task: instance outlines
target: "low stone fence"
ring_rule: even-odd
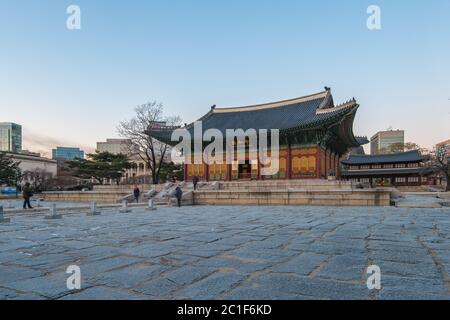
[[[348,190],[352,189],[352,182],[348,181],[334,180],[333,181],[316,179],[309,180],[280,180],[252,181],[244,182],[242,181],[220,182],[220,190],[250,190],[259,191],[282,190],[286,190],[289,188],[297,189],[314,190],[346,189]]]
[[[390,206],[392,188],[360,189],[340,188],[323,190],[290,188],[280,189],[268,189],[266,184],[266,188],[244,189],[238,188],[230,190],[199,190],[192,194],[191,191],[185,190],[183,202],[187,204],[193,202],[194,205],[306,205],[329,206]],[[131,193],[127,192],[117,193],[119,192],[96,191],[84,192],[74,191],[76,192],[43,192],[42,197],[47,201],[78,202],[88,203],[94,201],[100,204],[111,204],[119,202]],[[157,203],[162,202],[166,203],[169,201],[168,197],[172,190],[166,186],[167,190],[156,195],[154,199]]]
[[[97,185],[93,187],[93,191],[98,192],[105,192],[124,193],[132,193],[134,188],[134,185]],[[138,186],[141,192],[143,192],[148,191],[153,189],[159,192],[164,188],[164,184],[154,185],[147,184],[141,185],[143,184],[138,184]]]
[[[42,192],[41,197],[47,201],[79,202],[88,203],[92,201],[103,204],[114,203],[120,202],[122,198],[129,194],[129,192],[116,193],[105,191],[85,191],[87,192],[79,191],[65,191],[61,192],[60,191],[56,192]]]
[[[359,190],[345,190],[341,189],[331,190],[319,190],[311,191],[291,189],[285,190],[260,191],[244,190],[197,191],[195,193],[195,197],[194,201],[195,205],[301,205],[324,206],[390,206],[390,194],[391,190],[388,188],[379,188],[381,189]]]

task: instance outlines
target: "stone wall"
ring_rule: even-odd
[[[352,189],[351,183],[340,181],[311,180],[307,181],[273,181],[241,182],[225,182],[218,184],[219,190],[207,186],[195,192],[193,202],[197,205],[306,205],[329,206],[389,206],[391,188],[363,189]],[[100,204],[117,203],[124,197],[131,194],[130,186],[104,186],[89,192],[46,192],[42,194],[46,201],[85,202],[95,201]],[[153,186],[148,185],[144,192],[150,188],[159,191],[166,187],[170,189],[155,196],[156,201],[167,203],[168,199],[163,194],[174,191],[167,186],[163,185]],[[192,200],[186,196],[192,197],[190,185],[182,186],[185,196],[184,202],[189,204]]]
[[[352,182],[348,181],[343,181],[335,180],[331,181],[327,180],[311,179],[313,180],[279,180],[257,181],[252,181],[244,182],[246,181],[236,182],[220,182],[220,190],[253,190],[257,191],[266,190],[268,191],[273,190],[286,190],[290,188],[309,190],[328,190],[332,189],[351,190],[352,188]]]
[[[309,191],[292,189],[288,190],[256,191],[248,190],[231,190],[209,191],[199,191],[195,192],[195,199],[194,201],[196,205],[302,205],[325,206],[390,206],[390,189],[384,187],[383,189],[361,190],[321,190]]]
[[[134,188],[134,185],[96,185],[98,186],[94,186],[94,191],[107,192],[132,193]],[[141,185],[143,184],[138,184],[138,188],[139,187],[141,192],[145,192],[154,189],[158,192],[161,191],[164,186],[165,185],[159,184],[161,185],[153,185],[147,184]]]
[[[53,201],[76,202],[81,202],[85,203],[93,201],[103,204],[114,203],[120,202],[120,198],[121,198],[129,194],[129,192],[125,193],[115,193],[103,191],[102,192],[98,191],[83,192],[81,191],[67,191],[63,192],[46,192],[42,193],[42,197],[47,201]]]

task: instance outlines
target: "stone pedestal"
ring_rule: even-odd
[[[4,215],[3,206],[0,206],[0,223],[9,223],[10,221],[10,219],[9,218],[5,218]]]
[[[101,212],[97,210],[97,206],[96,202],[91,202],[90,207],[90,209],[88,213],[87,212],[87,216],[96,216],[101,215]]]
[[[62,215],[61,214],[57,214],[56,208],[56,204],[52,204],[50,207],[50,213],[44,217],[46,218],[44,219],[62,219]]]
[[[122,201],[122,206],[119,210],[120,213],[128,213],[132,211],[128,208],[128,202],[125,200]]]
[[[153,211],[157,210],[157,208],[153,200],[149,200],[147,210],[149,211]]]

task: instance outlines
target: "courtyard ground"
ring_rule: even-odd
[[[101,216],[89,217],[82,213],[64,214],[63,220],[45,220],[42,215],[23,215],[11,216],[11,223],[0,224],[0,299],[272,299],[450,299],[450,208],[420,209],[387,207],[353,208],[329,207],[210,207],[160,208],[153,212],[137,207],[131,213],[103,212]],[[68,290],[66,268],[70,265],[80,266],[82,282],[80,290]],[[369,290],[366,286],[368,265],[378,265],[381,270],[381,290]]]

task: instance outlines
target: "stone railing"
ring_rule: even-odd
[[[318,190],[310,191],[293,189],[283,190],[258,191],[246,190],[196,191],[194,202],[197,205],[301,205],[324,206],[390,206],[390,188],[382,188],[380,189],[356,190],[346,190],[342,189],[328,190]]]
[[[94,191],[89,191],[85,192],[79,191],[67,191],[61,192],[42,192],[42,198],[46,201],[51,201],[74,202],[81,202],[86,203],[94,201],[101,204],[114,203],[118,203],[124,197],[128,195],[128,193],[118,193]]]
[[[255,181],[241,182],[243,181],[220,182],[220,190],[250,190],[259,191],[282,190],[286,190],[290,188],[309,190],[319,190],[342,189],[349,190],[353,189],[353,185],[351,181],[329,180],[277,180]]]

